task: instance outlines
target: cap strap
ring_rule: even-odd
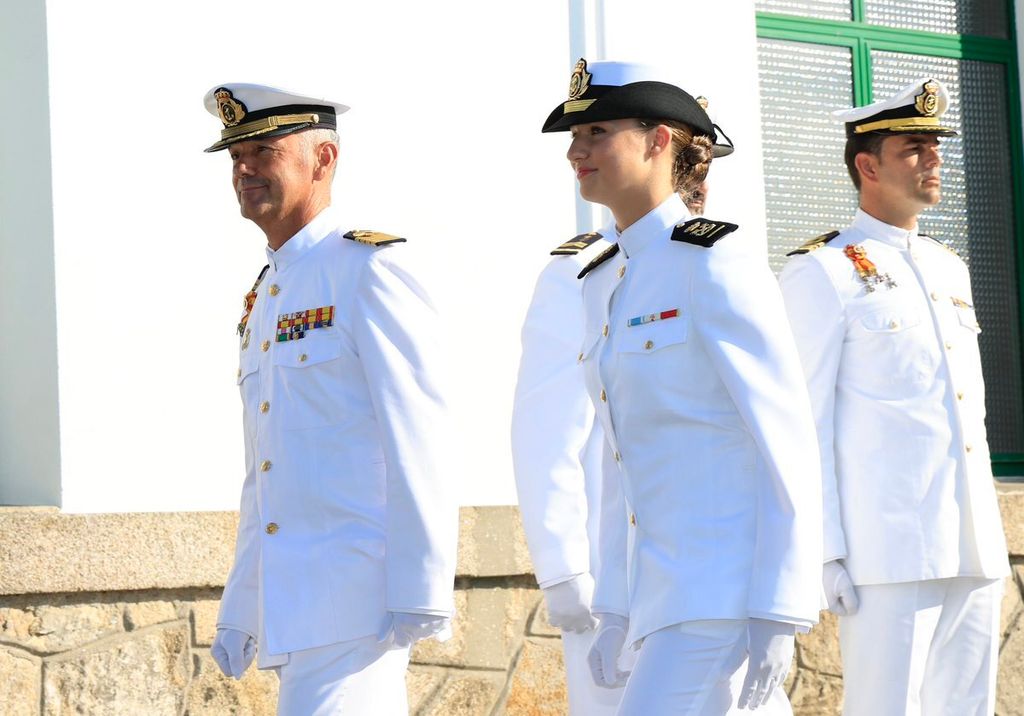
[[[313,113],[303,114],[277,115],[223,129],[221,133],[222,141],[234,138],[244,134],[253,134],[283,126],[299,124],[316,124],[320,122],[320,115]]]
[[[918,126],[939,127],[939,117],[904,117],[902,118],[882,120],[855,126],[854,132],[857,134],[897,127],[914,127]]]

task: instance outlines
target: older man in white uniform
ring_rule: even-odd
[[[850,716],[929,714],[983,715],[993,713],[1002,581],[1009,571],[985,432],[985,399],[977,337],[979,330],[967,266],[951,249],[919,232],[918,213],[941,200],[939,138],[957,134],[940,120],[949,103],[946,89],[935,79],[921,79],[889,99],[868,106],[834,113],[847,130],[846,164],[861,197],[853,225],[806,243],[781,273],[781,283],[809,385],[821,448],[824,504],[824,587],[830,609],[839,615],[845,691],[844,713]]]
[[[229,150],[240,211],[266,233],[268,263],[246,300],[246,311],[239,326],[240,365],[237,377],[243,404],[246,470],[234,564],[224,590],[212,654],[225,674],[239,679],[257,651],[260,668],[275,668],[280,678],[279,713],[288,716],[331,714],[407,714],[404,674],[411,642],[445,632],[450,618],[458,515],[446,487],[446,421],[434,307],[408,267],[398,238],[367,231],[346,231],[341,213],[331,206],[330,188],[338,158],[336,119],[346,106],[257,84],[219,84],[205,96],[206,108],[223,122],[222,138],[206,151]]]

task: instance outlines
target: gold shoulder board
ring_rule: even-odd
[[[398,237],[380,232],[365,230],[353,230],[344,234],[344,238],[350,239],[357,242],[373,246],[382,246],[396,243],[407,242],[405,238]]]
[[[562,244],[555,249],[551,251],[551,255],[575,255],[590,246],[597,241],[602,238],[602,234],[595,232],[590,232],[573,237],[573,239]]]
[[[821,235],[805,243],[798,248],[786,254],[788,256],[792,256],[806,254],[819,248],[835,238],[841,232],[837,231],[833,231]]]
[[[619,250],[618,244],[613,244],[596,257],[588,264],[586,265],[578,275],[579,280],[583,278],[591,271],[598,266],[614,256]]]
[[[672,241],[687,243],[709,248],[726,235],[738,229],[738,225],[727,222],[714,221],[704,218],[695,218],[676,226],[671,237]]]
[[[919,234],[919,237],[928,239],[946,250],[960,258],[962,258],[956,248],[952,244],[944,242],[925,234]]]

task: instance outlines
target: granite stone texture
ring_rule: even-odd
[[[236,515],[229,513],[67,516],[53,511],[0,509],[0,713],[7,716],[103,714],[113,716],[270,716],[276,712],[276,674],[251,668],[240,681],[223,677],[208,651],[215,633],[221,586],[230,564]],[[534,581],[516,508],[504,507],[463,508],[455,599],[458,611],[451,641],[420,643],[414,648],[406,681],[411,715],[421,716],[543,716],[568,713],[559,630],[550,626],[542,597]],[[1002,617],[997,716],[1024,716],[1024,489],[1000,486],[1000,500],[1011,550],[1013,576],[1007,580]],[[798,638],[794,664],[786,686],[796,716],[839,716],[843,694],[836,618],[825,613],[819,626]],[[74,569],[68,569],[85,543],[91,545]]]

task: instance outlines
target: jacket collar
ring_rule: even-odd
[[[904,229],[887,224],[858,208],[852,226],[868,237],[891,245],[897,248],[906,249],[909,245],[910,239],[918,235],[918,229],[916,225],[910,230]]]
[[[287,241],[276,252],[267,245],[266,250],[269,263],[274,267],[275,271],[281,271],[300,260],[307,252],[330,234],[335,231],[340,224],[338,217],[338,211],[329,205]]]
[[[659,236],[663,236],[678,223],[691,217],[684,204],[677,194],[673,193],[659,205],[620,233],[617,241],[628,259],[641,251]]]

